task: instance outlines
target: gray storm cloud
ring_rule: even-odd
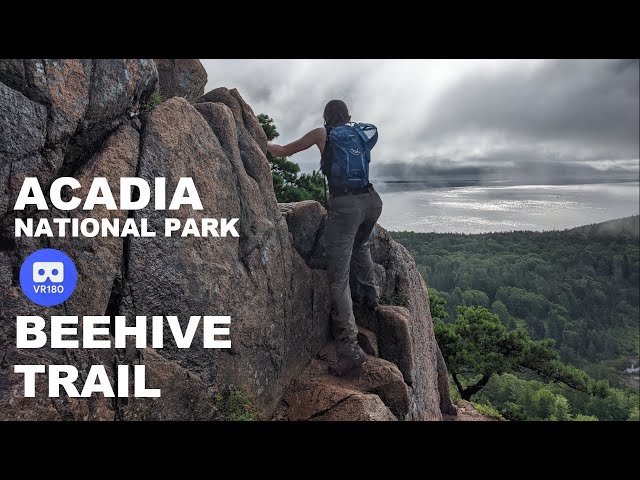
[[[237,87],[257,113],[266,113],[273,117],[281,134],[279,142],[288,143],[321,124],[324,104],[332,98],[341,98],[348,104],[354,119],[377,124],[381,137],[373,156],[384,176],[405,176],[416,169],[427,172],[433,169],[452,170],[467,166],[491,169],[501,166],[539,165],[538,170],[562,166],[561,171],[577,170],[638,172],[639,150],[639,60],[251,60],[202,60],[209,76],[208,90],[219,86]],[[311,149],[293,157],[307,171],[317,167],[319,154]]]
[[[625,158],[638,157],[639,105],[638,61],[555,60],[534,71],[523,72],[516,70],[498,75],[474,74],[465,77],[445,91],[435,103],[433,118],[423,133],[428,138],[465,134],[497,134],[522,142],[550,142],[585,145],[592,150]]]

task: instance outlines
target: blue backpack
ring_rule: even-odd
[[[356,123],[327,128],[327,138],[322,158],[322,172],[327,176],[331,193],[357,190],[369,186],[369,174],[370,152],[377,142],[378,136],[377,128],[373,124]]]

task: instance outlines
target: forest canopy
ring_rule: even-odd
[[[537,232],[526,231],[480,234],[453,234],[393,232],[392,236],[410,251],[428,285],[436,332],[451,371],[465,372],[457,375],[463,390],[479,382],[484,385],[472,394],[473,401],[490,405],[512,419],[591,419],[626,420],[638,417],[637,384],[632,388],[625,370],[639,356],[639,296],[640,262],[638,239],[638,216],[606,223],[606,228],[594,225],[563,231]],[[523,405],[534,397],[543,402],[567,403],[567,413],[542,414],[539,406]],[[484,354],[474,350],[473,343],[483,346]],[[466,340],[456,345],[456,338],[461,336]]]

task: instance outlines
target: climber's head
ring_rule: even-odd
[[[324,111],[324,116],[325,126],[332,127],[345,124],[349,122],[351,118],[346,105],[342,100],[331,100],[326,105]]]

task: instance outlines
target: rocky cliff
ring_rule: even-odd
[[[439,419],[451,409],[444,365],[435,342],[425,285],[407,251],[378,226],[370,240],[378,280],[386,297],[401,299],[402,306],[383,306],[374,318],[358,315],[361,343],[372,356],[364,376],[355,381],[328,377],[325,364],[333,354],[329,332],[329,300],[324,261],[324,210],[317,202],[277,205],[265,152],[267,140],[255,116],[236,90],[218,88],[189,102],[207,80],[174,81],[185,89],[174,89],[171,98],[152,108],[148,103],[158,83],[158,68],[153,60],[0,60],[0,359],[0,419],[217,419],[215,393],[230,384],[247,392],[264,418],[293,419]],[[94,177],[107,177],[117,200],[120,176],[138,176],[151,182],[154,177],[166,177],[170,190],[180,177],[193,177],[205,210],[156,211],[150,208],[128,212],[93,209],[92,217],[149,218],[151,226],[160,231],[165,217],[238,217],[239,238],[216,239],[170,237],[82,238],[13,238],[15,215],[83,218],[83,211],[12,211],[23,178],[36,175],[44,186],[63,175],[77,178],[85,191]],[[204,349],[197,333],[191,348],[138,349],[132,344],[125,349],[50,349],[24,350],[15,348],[15,316],[20,315],[125,315],[178,314],[183,329],[191,314],[232,315],[231,350]],[[112,381],[118,364],[146,365],[147,383],[163,391],[161,399],[110,399],[97,395],[87,398],[47,398],[45,381],[36,385],[36,398],[23,398],[22,375],[13,374],[13,364],[71,364],[79,368],[82,382],[92,364],[104,364]],[[72,258],[78,271],[78,285],[71,299],[58,307],[35,306],[21,292],[18,279],[20,265],[31,252],[44,247],[61,249]],[[201,69],[192,66],[173,73],[165,60],[163,77],[175,79]]]

